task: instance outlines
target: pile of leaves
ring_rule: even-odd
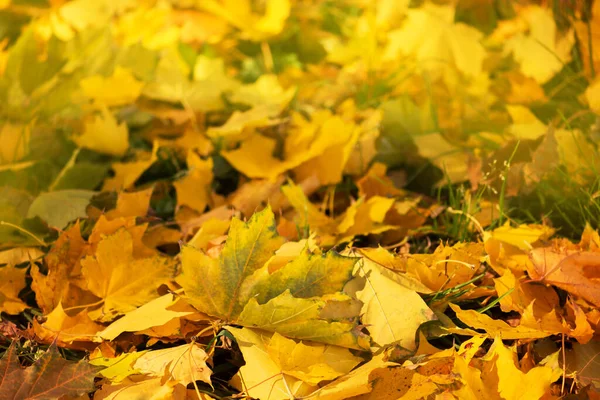
[[[600,78],[600,2],[432,0],[149,0],[0,0],[0,399],[207,399],[218,398],[295,399],[509,399],[600,399],[600,205],[599,198]]]

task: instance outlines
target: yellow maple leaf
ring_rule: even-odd
[[[186,205],[202,213],[211,200],[211,185],[213,178],[213,162],[211,157],[205,161],[192,151],[189,151],[187,157],[188,174],[181,179],[173,183],[177,192],[178,205]]]
[[[105,107],[101,107],[101,114],[94,117],[92,121],[86,122],[84,132],[82,135],[74,137],[74,141],[80,146],[98,152],[116,156],[123,156],[129,148],[129,135],[127,126],[124,122],[119,125],[111,112]]]
[[[93,100],[98,104],[109,107],[120,106],[134,102],[138,98],[141,93],[144,83],[137,80],[130,70],[117,66],[111,76],[107,77],[100,75],[96,75],[85,78],[80,81],[80,85],[84,95]]]
[[[418,68],[439,74],[451,66],[454,67],[467,76],[476,77],[482,73],[483,63],[486,53],[480,41],[483,37],[482,33],[473,27],[460,23],[454,23],[454,7],[447,5],[436,5],[427,2],[423,7],[407,10],[407,19],[401,28],[390,32],[388,36],[388,44],[383,58],[387,60],[396,60],[400,54],[416,57]]]
[[[358,368],[326,385],[317,392],[315,394],[314,398],[324,400],[339,400],[351,398],[356,396],[365,395],[372,391],[375,381],[379,379],[389,384],[397,378],[395,372],[399,370],[398,365],[387,360],[383,353],[374,356],[370,361],[369,361]]]
[[[530,399],[540,399],[549,388],[551,384],[559,378],[562,372],[558,365],[557,361],[554,365],[545,365],[537,366],[531,369],[526,373],[522,372],[516,365],[516,353],[511,349],[504,346],[500,338],[496,337],[489,353],[496,357],[495,364],[497,369],[498,379],[498,392],[505,400]],[[554,356],[558,357],[558,351]]]
[[[120,384],[112,385],[105,384],[93,396],[99,400],[120,400],[124,398],[132,400],[168,400],[182,398],[181,396],[185,396],[186,391],[184,386],[175,381],[165,381],[161,378],[138,375],[123,379]]]
[[[105,322],[113,320],[116,316],[133,310],[158,296],[157,289],[160,284],[165,283],[173,276],[174,267],[168,259],[160,256],[137,259],[133,258],[133,240],[131,235],[126,229],[120,229],[115,233],[102,239],[99,243],[94,256],[88,256],[81,261],[82,272],[86,279],[88,286],[88,290],[100,298],[101,307],[88,313],[93,319]]]
[[[171,8],[168,5],[162,4],[152,7],[137,6],[137,5],[116,21],[115,28],[116,36],[121,39],[123,45],[130,46],[140,42],[148,49],[156,50],[170,47],[176,44],[179,38],[180,33],[180,29],[176,26],[170,23]]]
[[[148,302],[140,307],[127,313],[121,318],[114,322],[99,333],[100,337],[106,340],[113,340],[119,335],[124,332],[136,332],[145,330],[153,327],[162,325],[167,323],[173,319],[192,314],[194,312],[188,311],[176,311],[168,309],[174,302],[174,296],[170,293]]]
[[[240,30],[243,38],[259,41],[264,40],[281,32],[289,15],[291,6],[289,0],[268,0],[264,3],[264,13],[261,14],[253,12],[252,0],[206,0],[201,3],[201,7],[207,11],[222,18]]]
[[[166,380],[172,380],[184,385],[200,380],[207,383],[211,383],[210,377],[212,372],[206,363],[208,356],[197,343],[190,343],[185,345],[159,350],[155,350],[147,352],[139,357],[133,364],[133,368],[143,374],[156,377],[160,377]]]
[[[104,183],[103,190],[121,190],[130,188],[143,173],[147,169],[158,159],[157,153],[159,148],[159,143],[155,140],[151,153],[143,152],[136,161],[128,162],[118,162],[111,164],[115,172],[115,177],[106,179]]]
[[[491,337],[497,337],[503,339],[531,339],[548,337],[554,333],[546,331],[540,326],[535,327],[521,326],[514,327],[501,320],[494,319],[485,314],[472,310],[462,310],[458,305],[450,304],[450,307],[455,311],[457,318],[470,327],[476,329],[484,330]],[[455,333],[463,334],[461,329],[457,329]],[[448,330],[454,332],[453,327]]]
[[[25,287],[25,283],[26,269],[20,268],[11,265],[0,267],[0,312],[5,312],[9,314],[19,314],[28,307],[18,296],[19,292]]]
[[[352,368],[363,360],[353,355],[349,350],[339,347],[310,342],[296,341],[275,333],[270,333],[254,329],[227,327],[228,331],[232,333],[239,345],[246,363],[238,373],[238,377],[231,382],[239,389],[243,389],[241,382],[249,389],[247,394],[255,398],[275,400],[280,399],[288,399],[290,395],[299,396],[305,396],[317,389],[317,384],[322,381],[334,379],[349,372]]]
[[[468,168],[469,156],[464,149],[451,143],[447,140],[439,133],[433,133],[429,134],[414,136],[413,140],[418,149],[420,155],[429,160],[435,165],[440,168],[450,181],[455,182],[464,181],[468,179]]]
[[[535,140],[547,133],[548,129],[546,125],[541,122],[527,107],[518,105],[507,105],[506,107],[512,119],[513,123],[509,128],[508,132],[518,139]]]
[[[147,214],[153,190],[152,188],[129,193],[125,192],[119,193],[115,209],[108,211],[105,215],[108,219],[112,219],[125,217],[139,217],[144,216]]]
[[[266,106],[273,110],[273,114],[279,113],[288,105],[295,93],[295,88],[290,88],[286,90],[281,86],[276,75],[268,74],[260,76],[254,83],[240,86],[230,97],[233,102],[245,104],[255,107],[260,106]]]
[[[361,321],[366,324],[373,340],[379,346],[384,347],[391,344],[397,344],[405,349],[412,350],[416,349],[415,337],[420,325],[428,321],[437,319],[432,311],[427,306],[419,294],[410,288],[411,283],[405,285],[406,281],[412,280],[388,269],[366,258],[362,258],[357,264],[355,275],[362,278],[366,281],[364,289],[357,293],[357,297],[363,304],[361,311]]]
[[[550,9],[537,6],[530,6],[521,10],[515,19],[502,22],[491,36],[490,41],[504,44],[504,50],[506,54],[511,54],[520,65],[523,74],[534,79],[541,84],[547,82],[571,60],[571,49],[575,41],[573,30],[569,30],[564,34],[559,34],[554,18]]]
[[[67,314],[61,304],[59,303],[57,307],[51,312],[45,316],[45,321],[41,323],[34,319],[33,328],[36,336],[46,343],[51,343],[55,341],[62,346],[68,347],[72,342],[89,342],[98,341],[97,333],[103,329],[103,325],[101,325],[92,321],[85,310],[81,311],[77,314],[71,316]]]

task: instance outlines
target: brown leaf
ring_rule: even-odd
[[[94,391],[94,377],[101,368],[95,367],[82,360],[76,363],[63,359],[53,344],[33,365],[26,368],[21,368],[17,355],[16,347],[14,341],[0,361],[0,399],[4,400],[55,399],[65,396],[78,396]]]
[[[528,265],[528,273],[534,280],[538,280],[558,287],[584,299],[596,306],[600,306],[600,254],[593,252],[564,252],[549,248],[539,248],[531,251],[530,256],[533,265]]]

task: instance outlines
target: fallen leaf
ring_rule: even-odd
[[[109,107],[126,105],[135,101],[141,93],[144,84],[136,79],[130,70],[117,66],[110,77],[106,77],[99,75],[95,75],[82,79],[80,83],[83,94],[94,101],[99,105],[103,105]]]
[[[37,337],[42,341],[46,343],[55,343],[68,348],[71,343],[78,341],[89,342],[97,341],[97,333],[105,327],[91,320],[86,311],[84,310],[73,316],[68,316],[60,303],[52,312],[44,316],[45,320],[42,324],[35,319],[33,325],[34,331]]]
[[[472,310],[462,310],[458,305],[450,304],[450,306],[456,314],[457,318],[468,326],[475,329],[483,330],[487,333],[489,337],[497,337],[504,340],[513,339],[527,339],[549,337],[553,333],[544,331],[540,328],[534,328],[522,326],[518,326],[514,327],[503,321],[494,319],[485,314]],[[460,329],[456,332],[460,334]],[[453,327],[448,330],[452,331]]]
[[[133,258],[133,242],[131,234],[126,229],[120,229],[115,233],[101,240],[94,256],[88,256],[81,261],[82,272],[88,284],[88,290],[100,298],[99,304],[100,308],[89,313],[92,319],[104,322],[111,321],[117,316],[133,310],[158,296],[157,289],[159,285],[165,283],[172,277],[174,272],[172,263],[166,258],[159,256],[137,259]]]
[[[188,174],[181,179],[173,183],[177,192],[178,205],[186,205],[202,213],[209,203],[210,204],[211,185],[213,178],[213,164],[212,159],[204,160],[191,151],[189,151],[187,157]]]
[[[15,315],[20,313],[28,307],[18,296],[21,290],[25,288],[26,285],[25,280],[27,272],[27,269],[23,268],[18,268],[10,264],[0,268],[0,312]]]
[[[98,351],[94,351],[90,356],[90,364],[95,366],[104,367],[99,373],[99,375],[109,380],[113,384],[118,383],[128,377],[139,373],[139,371],[132,366],[138,358],[148,352],[144,351],[129,353],[122,353],[120,356],[111,358],[103,357]]]
[[[334,379],[348,372],[363,360],[352,355],[349,350],[339,347],[310,342],[296,341],[277,334],[252,329],[227,327],[228,331],[232,333],[240,347],[246,363],[239,372],[240,379],[233,382],[244,383],[239,389],[249,388],[247,394],[255,398],[268,399],[287,399],[291,394],[295,396],[307,396],[316,389],[319,382]]]
[[[149,189],[129,193],[125,192],[119,193],[115,209],[106,212],[105,215],[108,219],[113,219],[121,217],[129,217],[146,216],[149,207],[153,189]]]
[[[100,115],[94,117],[92,121],[85,124],[85,129],[83,134],[74,138],[75,142],[80,146],[91,150],[110,155],[117,156],[123,156],[129,148],[129,134],[127,126],[125,123],[118,124],[114,116],[106,107],[102,107]]]
[[[171,294],[167,294],[148,302],[136,309],[125,314],[124,316],[112,323],[98,334],[101,337],[106,340],[113,340],[123,332],[136,332],[165,324],[171,320],[194,313],[190,311],[177,311],[169,310],[168,307],[174,303],[174,296]]]
[[[59,398],[63,396],[76,396],[91,393],[94,389],[94,377],[100,368],[90,365],[87,361],[71,362],[62,358],[55,345],[51,346],[34,364],[26,368],[22,368],[18,359],[16,346],[13,342],[0,360],[0,399],[28,399]]]
[[[559,368],[544,365],[533,368],[524,374],[515,364],[516,356],[515,352],[503,345],[500,338],[496,337],[493,345],[489,352],[490,355],[496,358],[495,363],[497,369],[498,379],[498,390],[503,399],[526,399],[541,398],[550,387],[550,384],[557,380],[561,374],[561,369]]]
[[[600,306],[600,282],[598,281],[600,266],[600,256],[594,252],[563,252],[550,248],[539,248],[531,251],[530,253],[532,264],[527,270],[532,279],[556,286],[588,301],[596,306]]]
[[[191,343],[175,347],[159,350],[152,350],[145,353],[138,358],[133,364],[133,368],[139,371],[143,374],[156,377],[160,377],[166,380],[172,380],[185,386],[185,385],[199,380],[210,384],[212,371],[206,363],[208,357],[198,344]]]
[[[421,324],[436,319],[435,314],[427,306],[423,299],[405,283],[408,279],[366,258],[362,258],[356,265],[357,275],[366,281],[364,289],[357,293],[357,298],[363,302],[361,321],[366,325],[375,344],[381,347],[396,344],[408,350],[414,350],[416,346],[416,334]]]
[[[64,228],[68,222],[72,221],[78,218],[83,218],[87,216],[86,209],[90,202],[90,200],[97,192],[85,190],[72,189],[74,190],[64,190],[44,193],[38,196],[32,203],[28,211],[28,217],[39,217],[44,220],[51,226],[60,229]]]
[[[403,26],[399,29],[391,31],[388,35],[388,42],[384,57],[389,60],[397,60],[398,54],[409,55],[415,57],[418,67],[424,70],[438,73],[451,65],[467,76],[475,77],[481,74],[485,54],[485,50],[480,41],[483,35],[477,29],[462,23],[455,23],[454,10],[450,5],[440,5],[428,4],[417,9],[408,9],[407,18]]]
[[[355,259],[329,253],[324,256],[306,253],[297,259],[272,273],[269,274],[267,262],[284,241],[276,232],[274,216],[269,207],[253,216],[247,224],[233,218],[225,246],[217,260],[191,246],[185,246],[182,250],[182,262],[183,274],[178,280],[191,304],[201,311],[235,324],[260,328],[300,339],[307,339],[357,348],[364,346],[364,340],[357,336],[353,322],[338,322],[320,317],[320,312],[327,303],[328,296],[335,296],[338,292],[344,302],[347,298],[341,292],[345,283],[350,280]],[[220,281],[220,285],[208,284]],[[298,326],[300,320],[305,322]]]
[[[530,6],[520,11],[516,19],[504,21],[492,35],[492,39],[498,36],[498,40],[504,40],[504,48],[506,53],[512,53],[516,61],[520,64],[522,73],[540,83],[545,83],[564,67],[563,66],[571,60],[571,49],[575,41],[573,31],[569,29],[566,33],[560,34],[557,29],[551,10],[537,6]],[[503,32],[509,32],[512,28],[516,31],[507,38],[503,37]]]

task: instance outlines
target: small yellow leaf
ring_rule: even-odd
[[[344,400],[356,396],[365,395],[364,398],[369,399],[380,399],[385,400],[398,398],[398,394],[396,386],[403,384],[406,389],[410,384],[410,378],[411,372],[407,369],[402,368],[397,364],[386,361],[384,354],[374,355],[374,358],[358,368],[328,384],[315,393],[314,399],[327,400]],[[373,397],[368,394],[373,390],[376,383],[390,388],[390,392],[396,392],[395,396],[388,392],[389,397]]]
[[[181,179],[173,183],[177,192],[177,197],[178,205],[185,205],[190,207],[199,212],[203,212],[206,207],[210,202],[211,198],[211,185],[213,178],[213,163],[212,159],[204,160],[199,157],[195,152],[189,151],[187,157],[188,174]]]
[[[94,100],[98,105],[102,105],[107,107],[120,106],[135,102],[141,93],[144,83],[138,81],[131,72],[130,70],[117,66],[111,76],[107,77],[96,75],[82,79],[80,83],[84,95]]]
[[[115,172],[115,177],[106,179],[103,188],[105,190],[121,190],[130,188],[143,173],[147,169],[158,159],[157,154],[159,148],[158,141],[154,141],[152,153],[144,153],[137,161],[122,163],[121,162],[113,163],[112,167]]]
[[[113,385],[105,385],[93,395],[95,400],[119,400],[123,399],[132,400],[164,400],[183,399],[186,395],[186,387],[175,381],[170,381],[164,382],[162,378],[148,378],[144,376],[134,376],[124,379],[121,384]]]
[[[25,287],[26,268],[17,268],[9,264],[0,268],[0,312],[5,312],[12,315],[19,314],[28,307],[18,296],[19,292]]]
[[[548,129],[546,125],[541,122],[527,107],[518,105],[507,105],[506,108],[510,115],[513,122],[512,126],[509,127],[509,133],[518,139],[535,140],[547,133]]]
[[[250,105],[252,107],[266,106],[272,109],[274,114],[281,112],[288,105],[295,93],[295,88],[291,88],[286,90],[281,86],[276,75],[267,74],[261,75],[257,81],[251,84],[244,85],[240,87],[232,94],[231,99],[234,102]]]
[[[95,151],[106,154],[117,156],[123,156],[126,152],[129,146],[129,142],[128,129],[125,123],[118,124],[111,112],[106,107],[102,107],[100,115],[95,116],[91,122],[86,122],[83,135],[74,138],[75,142],[80,146]]]
[[[144,216],[147,214],[153,190],[152,188],[129,193],[125,192],[119,193],[115,209],[109,211],[105,214],[108,219],[112,219],[122,217],[139,217]]]

